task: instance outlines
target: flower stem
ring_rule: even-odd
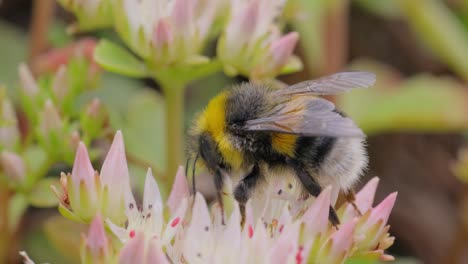
[[[163,85],[163,90],[165,94],[166,101],[165,106],[165,113],[166,117],[165,121],[166,127],[166,151],[167,163],[166,177],[168,185],[172,183],[172,179],[176,173],[179,165],[183,164],[184,154],[184,102],[184,97],[185,85],[172,84],[170,85]]]

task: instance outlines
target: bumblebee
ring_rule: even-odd
[[[342,72],[313,80],[305,81],[280,89],[275,89],[264,85],[245,83],[222,92],[211,100],[205,109],[197,118],[192,131],[192,150],[199,162],[203,164],[212,175],[217,192],[217,197],[222,207],[222,190],[226,175],[232,178],[238,174],[233,190],[234,196],[240,206],[242,219],[245,219],[245,203],[267,183],[269,177],[292,177],[299,182],[301,194],[317,196],[325,186],[330,185],[346,194],[351,192],[353,186],[366,168],[368,160],[364,146],[365,136],[361,129],[349,118],[336,108],[333,103],[317,96],[337,94],[355,88],[367,88],[375,83],[375,75],[367,72]],[[335,226],[339,224],[339,220],[332,206],[330,206],[329,220]]]

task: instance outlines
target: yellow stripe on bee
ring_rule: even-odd
[[[228,96],[228,92],[222,92],[210,101],[206,108],[197,121],[196,127],[199,132],[208,132],[214,139],[216,143],[221,154],[226,162],[230,164],[234,168],[240,168],[242,161],[242,155],[232,144],[226,134],[226,118],[225,111],[226,101]]]
[[[272,146],[274,150],[281,154],[293,157],[295,156],[296,143],[297,139],[297,135],[280,133],[273,133],[272,136]]]

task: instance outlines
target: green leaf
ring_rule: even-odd
[[[34,225],[28,228],[28,232],[24,232],[22,239],[22,245],[21,250],[25,250],[31,258],[37,263],[57,263],[78,264],[80,259],[72,259],[73,255],[68,252],[64,252],[60,253],[54,246],[46,236],[46,234],[43,228],[42,220],[34,219]]]
[[[41,180],[35,185],[31,191],[28,196],[29,201],[32,206],[39,207],[43,207],[45,208],[50,207],[54,207],[58,205],[58,200],[50,188],[51,185],[60,186],[59,179],[47,178]]]
[[[351,116],[366,133],[371,134],[393,131],[428,132],[456,132],[465,131],[468,127],[468,93],[465,88],[453,80],[425,75],[421,75],[407,80],[386,89],[379,88],[380,84],[378,76],[375,88],[357,90],[339,96],[339,103],[344,111]]]
[[[68,219],[79,223],[84,223],[82,224],[86,223],[73,212],[71,211],[61,204],[59,204],[58,209],[58,210],[62,216]]]
[[[164,171],[166,163],[165,150],[166,146],[165,137],[166,131],[164,127],[164,107],[165,101],[159,94],[151,90],[143,90],[129,101],[128,112],[124,124],[123,133],[128,154],[133,158],[148,164],[153,167],[156,171]],[[145,166],[144,170],[148,169]],[[144,177],[144,174],[139,176]]]
[[[26,60],[28,52],[27,43],[27,35],[17,27],[14,27],[4,22],[0,22],[0,55],[1,59],[0,68],[0,84],[6,85],[9,90],[10,94],[14,95],[14,99],[18,99],[18,93],[17,89],[18,81],[18,68],[19,63]]]
[[[17,193],[10,199],[9,204],[9,215],[8,213],[9,219],[9,229],[12,231],[16,230],[17,227],[20,222],[21,218],[28,207],[28,200],[26,196],[21,193]]]
[[[24,160],[27,165],[27,170],[28,172],[26,176],[24,186],[28,187],[34,185],[36,181],[45,176],[43,171],[48,169],[47,166],[47,153],[43,149],[38,146],[29,146],[25,151],[23,155]]]
[[[70,221],[62,217],[57,215],[52,217],[48,219],[44,225],[45,232],[48,239],[58,251],[62,253],[63,255],[76,260],[80,259],[79,253],[79,249],[81,237],[81,233],[86,233],[86,225]]]
[[[462,24],[445,4],[443,1],[433,0],[414,0],[410,1],[404,0],[398,0],[397,3],[408,23],[424,42],[433,52],[437,56],[454,70],[458,74],[468,82],[468,34],[465,30]]]
[[[380,16],[382,16],[389,19],[396,19],[401,17],[401,11],[398,5],[395,0],[381,0],[377,1],[373,0],[355,0],[354,2],[358,4],[362,7],[366,9],[368,11]]]
[[[126,49],[121,47],[114,43],[107,40],[101,40],[98,44],[95,50],[94,54],[94,58],[98,64],[108,71],[115,72],[123,75],[140,78],[148,76],[148,71],[144,63]]]

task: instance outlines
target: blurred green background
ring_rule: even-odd
[[[397,239],[389,253],[397,256],[397,263],[468,263],[468,155],[462,155],[468,129],[468,0],[289,0],[284,16],[287,27],[300,32],[300,42],[296,52],[304,62],[304,71],[280,78],[285,82],[293,83],[346,69],[368,70],[378,75],[375,88],[351,92],[332,99],[360,125],[369,136],[368,143],[371,165],[363,182],[374,176],[379,176],[381,180],[377,201],[394,190],[399,192],[397,203],[390,218],[391,232]],[[97,95],[107,107],[112,129],[123,129],[133,180],[136,190],[142,189],[145,166],[151,166],[157,173],[165,170],[164,100],[159,87],[152,80],[132,79],[105,72],[99,80],[98,89],[85,92],[80,99],[81,105]],[[0,5],[0,83],[7,87],[11,96],[19,86],[17,68],[20,62],[32,61],[45,51],[62,47],[83,36],[104,37],[118,41],[114,33],[105,30],[76,36],[65,34],[67,26],[74,18],[51,0],[4,0]],[[73,250],[79,242],[80,230],[75,224],[57,215],[56,209],[39,209],[31,206],[18,224],[19,228],[12,245],[12,253],[25,249],[37,262],[72,263]],[[193,117],[213,95],[232,84],[244,80],[228,78],[220,72],[190,85],[185,94],[187,130]],[[57,176],[61,170],[70,171],[62,165],[47,174]],[[19,261],[16,255],[11,257],[12,264]],[[208,45],[211,50],[216,45]]]

